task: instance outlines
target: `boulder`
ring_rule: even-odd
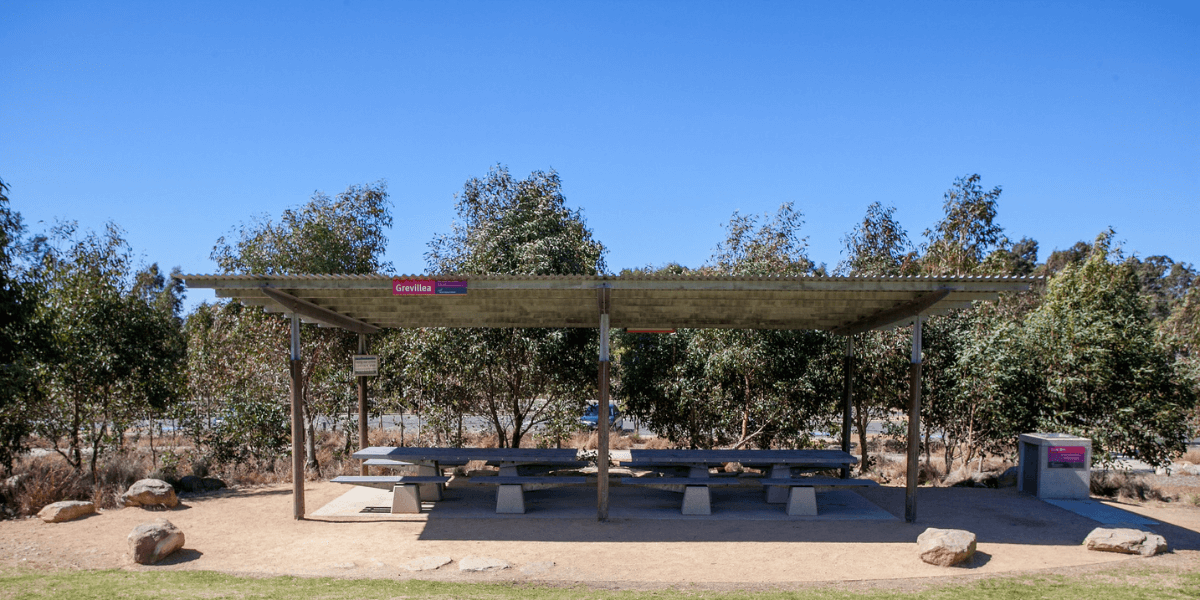
[[[155,564],[182,547],[185,541],[185,537],[182,531],[166,519],[161,518],[152,522],[140,524],[129,534],[128,539],[131,554],[135,563],[147,565]]]
[[[1089,550],[1123,553],[1128,554],[1139,554],[1143,556],[1152,556],[1167,551],[1168,545],[1164,537],[1153,533],[1131,528],[1096,528],[1085,538],[1084,542]]]
[[[14,491],[21,487],[21,486],[27,478],[27,474],[16,474],[4,480],[2,488],[8,491]]]
[[[998,488],[1014,487],[1017,485],[1018,467],[1014,466],[1007,469],[996,478],[996,483]]]
[[[82,501],[61,501],[47,505],[40,510],[37,515],[42,520],[47,523],[56,523],[70,521],[88,515],[95,513],[96,509],[92,502]]]
[[[499,571],[510,567],[509,563],[505,561],[493,558],[472,556],[468,556],[459,561],[459,571],[472,572]]]
[[[942,566],[952,566],[968,559],[973,555],[976,549],[976,536],[971,532],[963,530],[928,528],[917,539],[921,559],[927,563]]]
[[[174,489],[170,484],[164,481],[155,479],[144,479],[136,482],[120,497],[124,506],[164,506],[170,508],[174,507],[179,503]]]
[[[225,483],[219,479],[207,477],[202,478],[194,475],[189,475],[180,479],[178,485],[179,491],[183,493],[199,493],[219,490],[227,487]]]
[[[532,576],[541,575],[545,573],[555,566],[555,562],[551,561],[542,561],[538,562],[530,563],[521,568],[521,573],[528,576]]]

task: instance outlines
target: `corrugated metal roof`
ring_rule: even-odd
[[[913,309],[925,314],[941,314],[977,301],[995,299],[1000,292],[1025,290],[1042,278],[977,276],[957,277],[859,277],[656,275],[637,274],[614,276],[434,275],[184,275],[188,287],[216,289],[218,295],[281,312],[299,312],[310,320],[346,328],[345,318],[374,327],[597,327],[599,320],[598,288],[609,288],[611,300],[610,325],[616,328],[690,328],[821,329],[845,333],[860,327],[885,328],[911,320]],[[465,295],[392,295],[392,282],[397,279],[469,282]],[[286,307],[279,298],[297,298]],[[268,296],[263,287],[279,292]]]

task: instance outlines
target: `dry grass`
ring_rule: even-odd
[[[668,439],[660,437],[655,437],[644,440],[644,448],[649,449],[673,449],[677,446]]]
[[[1189,463],[1194,464],[1200,464],[1200,448],[1191,448],[1185,453],[1181,457],[1180,461]]]
[[[1092,495],[1133,501],[1162,500],[1171,501],[1170,497],[1164,497],[1159,490],[1152,486],[1141,475],[1117,471],[1093,471],[1091,475],[1090,490]]]
[[[29,516],[35,514],[48,504],[65,500],[91,501],[99,508],[114,508],[118,506],[119,496],[134,482],[145,477],[150,470],[149,457],[134,453],[121,453],[101,460],[97,467],[94,481],[91,473],[85,469],[77,471],[58,455],[49,455],[21,460],[14,467],[12,481],[17,484],[0,490],[0,498],[5,508],[6,516]]]
[[[565,447],[587,450],[596,450],[599,446],[599,437],[597,432],[577,432],[568,440],[563,443]],[[623,450],[631,448],[634,442],[631,438],[614,432],[610,432],[608,445],[610,450]]]

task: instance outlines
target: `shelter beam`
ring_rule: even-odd
[[[361,334],[376,333],[379,329],[374,326],[330,310],[274,288],[263,286],[261,290],[264,294],[281,305],[289,312],[322,323],[338,327]]]
[[[609,388],[610,380],[609,331],[609,317],[611,298],[611,289],[607,284],[598,288],[599,316],[599,332],[600,340],[599,349],[598,386],[599,390],[597,424],[597,477],[598,508],[597,517],[600,522],[608,520],[609,490],[608,470],[609,462]]]
[[[919,314],[914,321],[912,335],[912,355],[910,369],[910,394],[907,448],[908,453],[907,458],[905,517],[906,522],[913,523],[916,517],[916,497],[919,475],[921,383],[922,349],[922,318]]]
[[[360,442],[360,450],[364,450],[369,447],[367,403],[368,399],[367,376],[357,376],[358,405],[358,430]],[[368,346],[366,333],[358,333],[358,353],[362,355],[367,353]],[[364,459],[360,465],[360,474],[364,476],[368,475],[368,468]]]
[[[938,290],[923,294],[909,301],[892,308],[874,314],[845,325],[832,329],[833,333],[846,336],[853,335],[902,321],[921,314],[949,295],[952,290],[948,288],[943,288]]]
[[[853,400],[854,354],[854,345],[853,336],[846,336],[845,347],[844,392],[843,419],[841,447],[844,452],[850,453],[851,447],[852,414]],[[842,468],[841,477],[846,480],[850,475],[850,468],[847,466]],[[864,461],[866,457],[865,449],[860,449]]]
[[[290,390],[291,402],[293,501],[294,519],[301,520],[305,515],[304,481],[305,455],[305,432],[302,413],[302,362],[300,352],[300,314],[291,314],[290,366],[291,384]]]

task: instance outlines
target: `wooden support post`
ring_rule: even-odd
[[[360,450],[369,447],[367,403],[368,392],[367,391],[367,376],[358,376],[357,380],[358,402],[358,430],[360,441]],[[367,335],[359,332],[358,337],[358,353],[361,355],[367,353]],[[360,465],[360,474],[364,476],[368,475],[368,469],[365,458]]]
[[[846,336],[845,351],[843,423],[841,445],[844,452],[849,453],[851,448],[852,411],[853,403],[854,349],[853,336]],[[841,477],[847,480],[850,476],[850,469],[847,465],[841,469]],[[865,449],[859,449],[864,461],[866,457]]]
[[[294,312],[291,317],[291,356],[290,365],[291,385],[290,389],[291,401],[293,499],[294,519],[301,520],[305,515],[304,482],[305,478],[305,433],[302,410],[302,362],[300,354],[300,316]]]
[[[609,348],[609,320],[610,288],[605,286],[598,289],[600,316],[599,331],[600,337],[598,375],[598,389],[599,387],[597,430],[598,434],[597,469],[598,511],[597,516],[599,521],[606,521],[608,517],[609,491],[608,471],[609,455],[609,379],[610,375]]]
[[[914,321],[912,337],[912,356],[910,370],[910,393],[908,435],[905,516],[906,522],[913,523],[916,518],[916,496],[919,474],[920,434],[919,429],[920,423],[922,346],[921,333],[922,318],[919,314]]]

